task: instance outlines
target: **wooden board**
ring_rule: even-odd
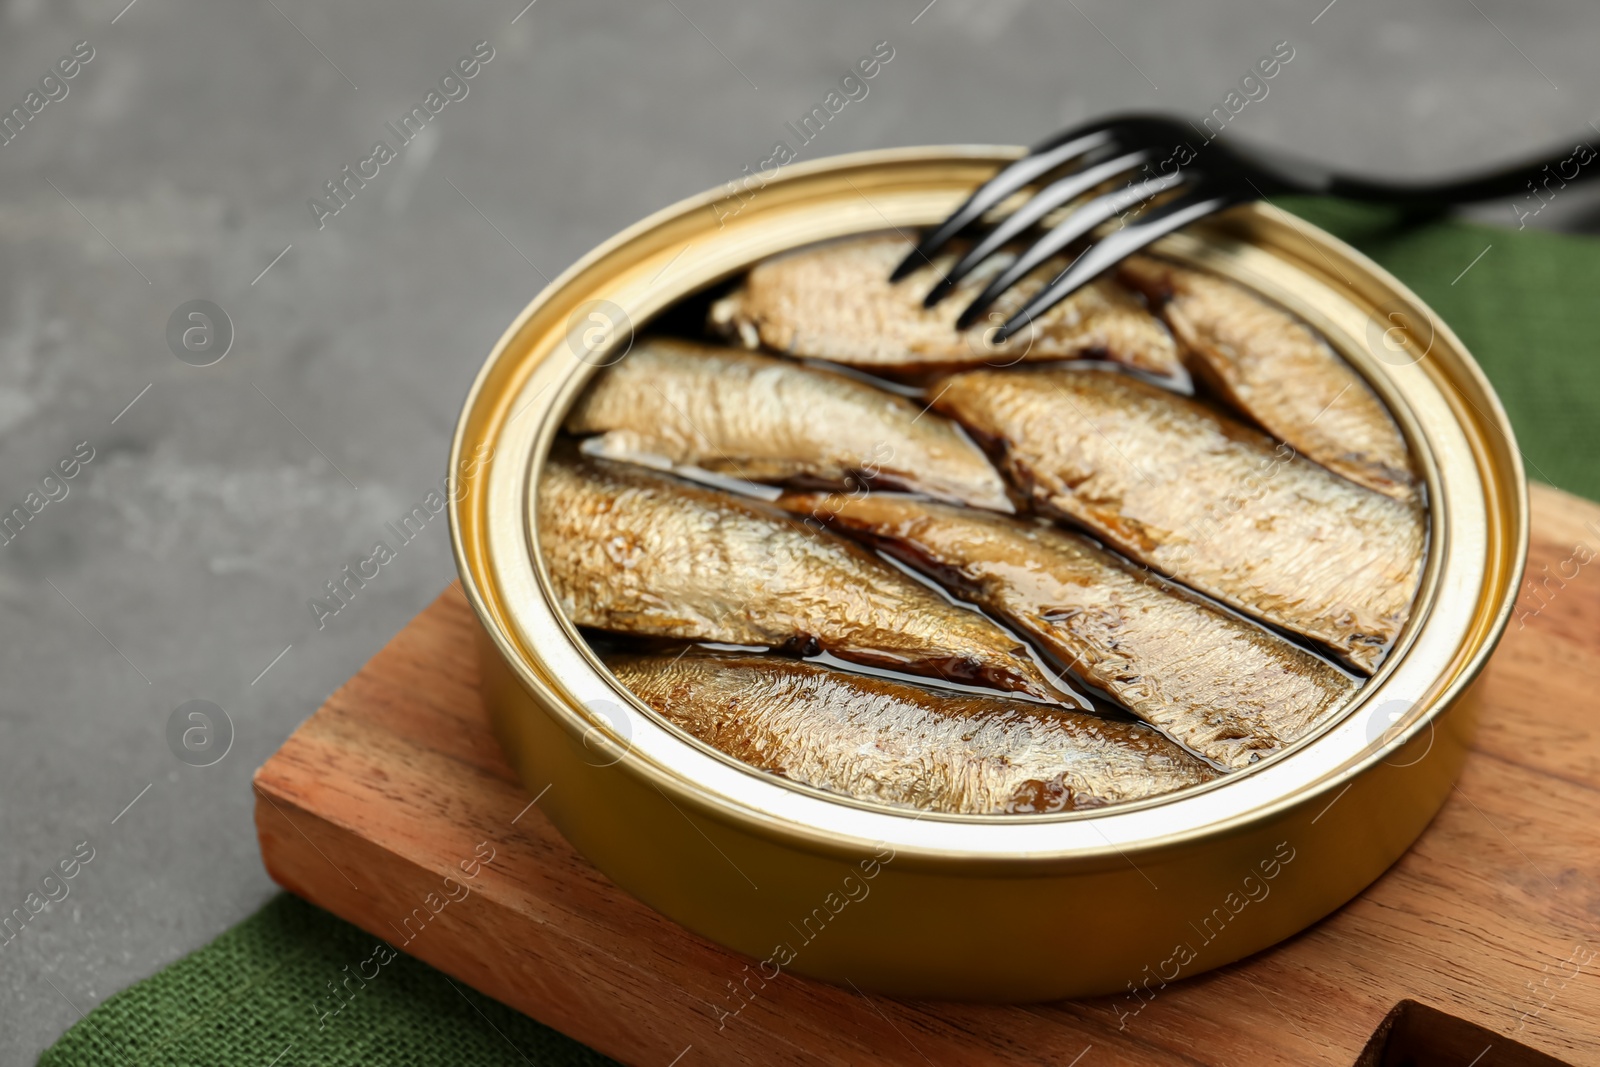
[[[1141,1009],[1126,997],[1012,1007],[900,1002],[785,975],[763,987],[752,1004],[718,1024],[748,961],[684,930],[619,890],[573,851],[514,777],[497,748],[479,701],[470,609],[457,587],[447,591],[317,711],[257,773],[257,825],[266,868],[285,887],[531,1016],[627,1063],[666,1065],[691,1045],[680,1067],[717,1063],[1068,1064],[1089,1048],[1082,1064],[1351,1064],[1395,1003],[1410,997],[1489,1031],[1494,1040],[1476,1067],[1513,1063],[1513,1039],[1576,1064],[1600,1059],[1600,891],[1600,737],[1593,708],[1600,689],[1600,562],[1600,507],[1536,486],[1530,579],[1504,642],[1490,666],[1482,730],[1459,787],[1421,840],[1366,893],[1314,928],[1251,959],[1167,988]],[[429,897],[459,896],[422,927],[402,923]],[[474,850],[494,858],[468,880]]]

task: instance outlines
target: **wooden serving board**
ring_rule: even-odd
[[[546,819],[504,762],[479,701],[472,614],[458,587],[446,591],[291,736],[256,775],[258,832],[266,867],[281,885],[523,1012],[624,1062],[643,1065],[764,1063],[1019,1064],[1352,1064],[1400,1000],[1427,1004],[1389,1020],[1383,1034],[1427,1047],[1459,1067],[1552,1062],[1517,1043],[1579,1065],[1600,1059],[1600,902],[1600,738],[1594,709],[1600,696],[1600,563],[1600,507],[1545,487],[1535,487],[1529,585],[1486,680],[1482,729],[1458,789],[1416,845],[1364,894],[1308,931],[1250,959],[1166,988],[1141,1009],[1128,996],[1020,1007],[901,1002],[784,974],[735,1016],[718,1021],[749,961],[692,934],[624,893],[580,857]],[[1380,1036],[1362,1063],[1408,1062]],[[431,896],[438,913],[423,927],[403,922]]]

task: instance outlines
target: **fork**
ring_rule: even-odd
[[[976,231],[983,216],[1016,193],[1068,167],[1074,168],[1037,190],[1026,203],[990,228],[927,293],[923,306],[933,307],[977,266],[1064,206],[1088,196],[1001,271],[957,319],[957,329],[968,329],[1004,292],[1075,241],[1088,236],[1087,247],[991,336],[999,344],[1097,276],[1149,244],[1197,220],[1241,203],[1282,194],[1320,194],[1421,209],[1534,192],[1541,177],[1546,190],[1594,175],[1583,167],[1597,155],[1584,141],[1565,154],[1456,181],[1412,184],[1376,181],[1343,175],[1320,165],[1258,149],[1244,149],[1217,139],[1192,148],[1193,125],[1153,115],[1127,115],[1091,121],[1051,136],[978,188],[952,215],[926,232],[889,278],[894,283],[928,262],[954,238]],[[1147,209],[1133,221],[1094,240],[1091,233],[1109,221],[1176,189],[1177,194]],[[1099,191],[1121,179],[1122,186]]]

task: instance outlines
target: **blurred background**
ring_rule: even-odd
[[[93,850],[62,899],[0,945],[0,1063],[26,1063],[96,1003],[217,936],[276,892],[258,860],[249,776],[293,728],[455,577],[442,517],[335,616],[317,619],[307,603],[442,478],[457,405],[492,343],[533,294],[593,244],[656,209],[756,168],[855,63],[885,41],[893,57],[799,158],[891,145],[955,142],[1025,143],[1104,111],[1147,108],[1202,119],[1284,41],[1293,58],[1229,123],[1228,133],[1376,175],[1437,177],[1567,144],[1600,117],[1600,7],[1568,0],[1531,6],[1486,0],[1110,4],[1109,0],[966,0],[753,4],[724,0],[344,1],[10,0],[0,5],[0,183],[0,512],[26,505],[29,520],[0,547],[0,915],[19,905],[83,841]],[[413,140],[332,215],[309,206],[355,165],[475,47],[479,69]],[[1524,224],[1589,232],[1600,225],[1596,198],[1573,189]],[[175,311],[205,300],[211,355],[178,359],[168,333]],[[1473,215],[1516,227],[1517,211],[1499,202]],[[198,757],[168,727],[208,730]]]

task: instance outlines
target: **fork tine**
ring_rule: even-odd
[[[1209,186],[1202,182],[1195,189],[1153,210],[1143,218],[1109,235],[1091,247],[1038,293],[994,334],[993,343],[1002,343],[1023,327],[1097,276],[1151,243],[1201,218],[1252,198],[1252,194],[1241,186]]]
[[[998,225],[958,261],[945,276],[932,287],[923,302],[924,307],[932,308],[985,259],[1058,207],[1084,194],[1098,185],[1132,169],[1149,159],[1150,151],[1143,150],[1123,155],[1105,162],[1088,166],[1049,185]]]
[[[1117,214],[1191,179],[1193,175],[1175,171],[1128,187],[1103,194],[1080,207],[1028,249],[994,279],[957,319],[955,328],[962,330],[970,327],[989,306],[1016,283],[1066,246]]]
[[[1009,165],[980,187],[946,220],[919,240],[918,244],[892,272],[890,282],[896,282],[931,260],[947,242],[997,204],[1051,170],[1111,141],[1113,132],[1108,129],[1095,129],[1080,136],[1071,137],[1056,146],[1037,150]]]

